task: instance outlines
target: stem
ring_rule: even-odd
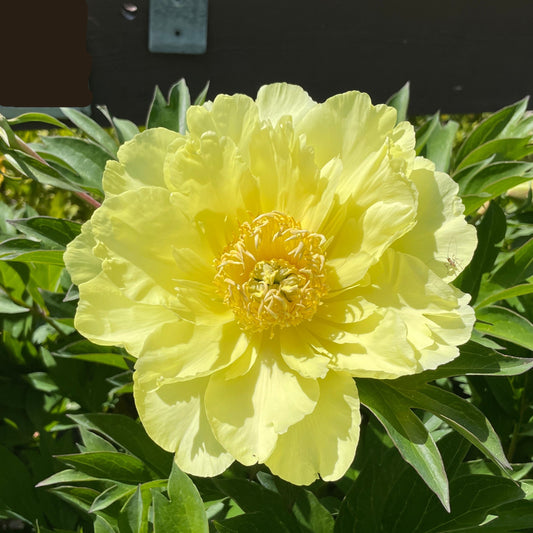
[[[33,158],[45,165],[50,167],[46,160],[45,160],[16,135],[15,137],[21,150]],[[101,203],[85,192],[75,192],[75,195],[92,206],[96,208],[100,207]]]

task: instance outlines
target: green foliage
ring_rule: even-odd
[[[516,532],[533,530],[533,454],[533,385],[529,372],[533,365],[533,211],[528,183],[533,177],[533,118],[528,115],[526,98],[478,121],[445,120],[440,114],[417,119],[416,153],[434,161],[437,169],[449,173],[457,183],[470,221],[477,229],[479,243],[471,263],[454,283],[471,296],[477,319],[472,339],[461,347],[460,357],[434,370],[394,380],[358,379],[357,384],[364,408],[361,438],[354,464],[344,478],[332,484],[319,480],[309,487],[296,487],[270,474],[264,466],[248,468],[235,464],[215,479],[190,478],[173,463],[172,456],[153,443],[138,421],[131,394],[133,358],[119,348],[96,346],[75,332],[73,320],[78,294],[63,266],[62,252],[102,199],[102,174],[107,161],[116,159],[120,146],[140,131],[134,123],[111,116],[105,107],[99,108],[111,126],[103,129],[94,120],[70,108],[63,111],[77,131],[51,117],[32,113],[10,120],[0,117],[0,165],[4,203],[0,203],[0,428],[0,529],[9,519],[40,532],[233,532],[343,533],[347,531],[437,533],[456,531]],[[184,80],[172,86],[167,100],[156,87],[146,127],[166,127],[182,133],[186,131],[185,113],[192,100]],[[407,84],[389,100],[402,122],[407,116],[410,90]],[[59,130],[27,133],[13,129],[37,120]],[[204,104],[207,86],[194,102]]]

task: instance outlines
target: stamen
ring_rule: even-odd
[[[276,212],[269,212],[259,216],[252,221],[243,223],[234,242],[227,247],[219,259],[215,261],[216,273],[214,281],[225,302],[233,311],[242,328],[253,333],[269,330],[270,336],[274,335],[275,329],[293,326],[313,317],[327,290],[324,268],[325,258],[322,246],[326,241],[323,236],[301,228],[292,217]]]

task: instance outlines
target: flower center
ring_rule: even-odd
[[[272,336],[274,326],[289,327],[312,318],[327,290],[325,271],[324,236],[305,230],[290,216],[276,212],[261,214],[251,222],[245,222],[240,226],[238,235],[234,242],[226,248],[220,258],[215,261],[216,273],[214,281],[225,302],[233,311],[242,328],[255,333],[270,328]]]

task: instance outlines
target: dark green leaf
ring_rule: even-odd
[[[525,295],[533,293],[533,284],[522,284],[506,289],[498,290],[486,296],[474,306],[476,309],[488,306],[499,301],[508,300],[518,296]]]
[[[482,161],[489,157],[493,157],[493,161],[507,161],[520,160],[533,153],[533,146],[529,144],[530,138],[525,136],[524,138],[516,138],[494,139],[478,147],[465,157],[461,163],[457,168],[456,171],[478,162]]]
[[[33,112],[29,113],[25,113],[11,119],[7,119],[10,125],[18,125],[25,124],[33,122],[37,122],[47,124],[68,130],[69,128],[63,123],[57,119],[49,115],[42,113]]]
[[[215,521],[214,524],[218,533],[294,533],[298,531],[290,528],[280,520],[278,516],[265,512],[252,512],[224,520],[220,522]]]
[[[81,224],[68,220],[45,216],[38,216],[34,217],[14,220],[9,221],[13,226],[26,235],[31,238],[35,238],[45,243],[49,249],[57,248],[58,249],[64,249],[68,243],[72,241],[81,231]]]
[[[451,119],[444,126],[439,123],[434,128],[425,145],[424,155],[434,163],[437,171],[449,172],[453,146],[456,134],[459,128],[459,124]]]
[[[85,188],[94,189],[102,191],[102,178],[105,167],[107,161],[112,158],[107,152],[94,143],[86,140],[72,137],[44,137],[42,147],[38,152],[45,156],[49,154],[58,158],[71,169],[75,171],[81,178],[80,184]]]
[[[89,511],[94,512],[99,511],[108,507],[115,502],[131,495],[137,491],[138,487],[127,484],[118,483],[113,485],[101,493],[93,502]]]
[[[51,250],[40,242],[28,239],[18,238],[12,238],[0,243],[0,260],[19,261],[23,262],[42,263],[57,265],[63,265],[63,250]]]
[[[440,116],[438,112],[433,115],[423,124],[417,129],[416,134],[416,144],[415,149],[417,155],[420,155],[425,147],[431,135],[439,123]]]
[[[65,115],[69,119],[90,138],[103,148],[112,156],[116,156],[117,150],[117,145],[111,136],[93,120],[85,114],[73,108],[64,107],[60,109]]]
[[[399,91],[394,94],[387,100],[386,104],[395,108],[397,112],[397,123],[399,123],[406,120],[409,102],[410,88],[409,82],[407,82]]]
[[[506,376],[519,375],[533,368],[533,358],[529,358],[513,357],[501,354],[488,347],[482,346],[472,341],[460,347],[461,352],[460,356],[450,362],[440,366],[434,370],[428,370],[424,372],[410,376],[400,378],[396,381],[403,386],[411,387],[415,387],[421,384],[443,378],[464,375],[497,375]]]
[[[203,105],[206,99],[206,98],[210,83],[208,81],[202,90],[198,95],[194,101],[194,105],[199,105],[199,106]]]
[[[477,310],[477,316],[476,329],[494,337],[506,340],[533,351],[533,325],[524,317],[512,310],[498,306],[489,306]]]
[[[450,484],[452,497],[451,504],[451,513],[447,514],[436,506],[431,507],[423,516],[420,524],[413,533],[450,533],[470,526],[476,526],[482,523],[486,517],[501,505],[521,499],[524,493],[514,481],[502,477],[478,475],[472,475],[455,478]]]
[[[96,517],[93,524],[94,529],[94,533],[116,533],[116,531],[105,519],[100,516],[96,516]]]
[[[169,92],[168,104],[158,87],[156,87],[151,107],[149,111],[146,128],[163,127],[184,134],[186,131],[186,112],[190,104],[190,94],[184,79],[182,79],[172,86]]]
[[[526,98],[516,103],[508,106],[493,114],[478,125],[471,133],[463,143],[459,149],[456,156],[456,162],[460,163],[469,153],[482,144],[497,137],[502,134],[520,119],[527,107],[528,98]]]
[[[55,457],[69,466],[92,476],[103,479],[107,479],[124,483],[137,483],[151,480],[152,476],[142,461],[130,455],[116,452],[109,452],[92,452],[76,454],[59,455]]]
[[[449,509],[449,501],[448,482],[440,454],[432,438],[419,418],[410,410],[410,406],[398,392],[383,381],[364,379],[359,379],[357,383],[361,402],[368,407],[383,425],[404,459],[415,468],[427,485],[439,498],[445,508]]]
[[[324,506],[319,501],[313,493],[307,490],[302,490],[297,492],[297,496],[292,511],[298,522],[302,531],[308,533],[332,533],[334,526],[334,520],[332,516]]]
[[[27,466],[20,459],[4,446],[0,445],[0,463],[1,467],[0,484],[0,509],[7,509],[22,517],[29,522],[33,523],[37,520],[43,521],[42,509],[36,496],[35,490]]]
[[[397,391],[407,398],[411,407],[422,409],[430,412],[442,419],[491,459],[503,468],[507,470],[510,466],[503,451],[498,436],[485,416],[474,405],[454,394],[433,386],[426,385],[415,389],[395,387]]]
[[[533,275],[533,237],[517,250],[502,264],[499,267],[491,278],[491,282],[499,285],[503,287],[511,287],[525,280]]]
[[[75,422],[80,425],[104,435],[123,448],[140,459],[144,461],[158,472],[166,477],[171,468],[172,460],[172,456],[157,446],[147,435],[141,425],[130,418],[122,415],[97,413],[98,414],[69,415]]]
[[[188,476],[179,469],[174,463],[168,482],[168,489],[169,501],[158,493],[153,493],[154,509],[154,533],[161,532],[197,533],[208,532],[208,524],[202,500],[198,491]]]
[[[113,121],[119,139],[121,143],[127,142],[140,132],[139,128],[132,122],[128,120],[124,119],[114,118]]]
[[[482,274],[491,270],[498,253],[497,244],[504,238],[506,229],[506,218],[501,208],[495,204],[491,202],[477,230],[478,236],[478,244],[471,262],[458,279],[459,289],[472,295],[472,300],[475,301],[479,290]]]
[[[8,297],[4,295],[0,292],[0,314],[16,314],[25,313],[29,312],[29,308],[18,305],[15,303]]]
[[[40,487],[63,483],[84,482],[93,481],[97,479],[96,477],[88,475],[83,472],[78,471],[73,469],[67,469],[52,475],[37,484],[36,486]]]

